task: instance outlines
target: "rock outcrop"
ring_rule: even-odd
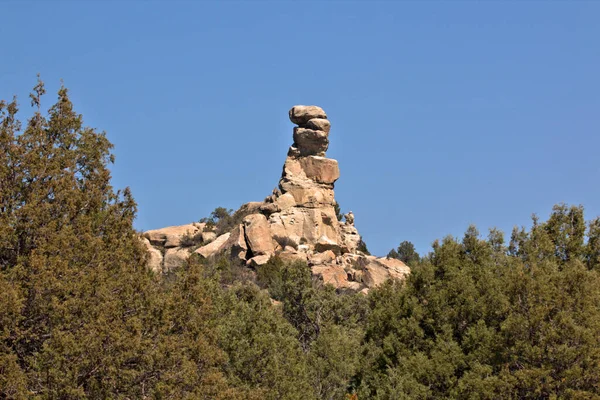
[[[288,151],[278,188],[262,202],[245,203],[235,214],[245,216],[235,228],[218,236],[203,224],[198,223],[149,231],[144,233],[145,244],[150,254],[148,264],[154,271],[167,272],[178,266],[193,252],[205,258],[227,255],[242,262],[252,268],[265,264],[272,256],[277,255],[287,261],[304,261],[310,266],[315,277],[338,288],[365,292],[391,278],[403,279],[411,270],[399,260],[380,258],[364,254],[358,250],[361,238],[354,224],[354,215],[350,212],[344,216],[344,222],[338,220],[335,207],[334,185],[340,176],[338,161],[325,157],[329,144],[330,123],[324,110],[316,106],[294,106],[289,112],[290,120],[297,125],[293,130],[293,143]]]

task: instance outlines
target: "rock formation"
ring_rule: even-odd
[[[149,231],[144,233],[144,242],[150,253],[148,266],[158,272],[167,272],[181,264],[190,255],[196,242],[200,244],[193,252],[204,258],[208,258],[226,254],[245,263],[248,267],[254,268],[264,264],[274,255],[290,261],[298,260],[308,263],[314,275],[327,284],[331,284],[337,288],[366,291],[390,278],[401,279],[410,272],[409,268],[399,260],[382,258],[366,255],[357,250],[361,238],[354,224],[354,215],[350,212],[344,216],[345,222],[338,221],[335,209],[334,184],[340,175],[338,161],[326,157],[331,125],[323,109],[316,106],[294,106],[289,112],[290,120],[297,125],[293,131],[293,144],[289,149],[278,188],[262,202],[253,202],[243,205],[235,214],[244,217],[239,225],[217,237],[205,224],[198,223]]]

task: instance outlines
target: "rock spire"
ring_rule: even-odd
[[[360,252],[357,248],[361,238],[354,224],[354,216],[351,211],[345,215],[345,222],[338,221],[335,209],[334,185],[340,176],[338,161],[326,157],[331,126],[326,113],[321,107],[297,105],[290,109],[289,118],[296,125],[293,129],[293,143],[287,154],[278,188],[263,201],[244,204],[233,216],[239,221],[235,227],[217,237],[206,225],[192,224],[179,227],[172,227],[146,232],[143,237],[150,253],[150,266],[157,271],[164,272],[175,267],[193,252],[206,258],[225,253],[253,268],[266,263],[270,257],[277,255],[285,260],[298,260],[308,263],[314,275],[339,289],[367,290],[390,278],[402,278],[409,273],[409,268],[399,260],[373,257]],[[200,246],[188,246],[190,233],[199,238]],[[185,230],[188,240],[180,240]]]

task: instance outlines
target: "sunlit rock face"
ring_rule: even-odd
[[[388,279],[403,279],[411,270],[399,260],[380,258],[364,254],[357,249],[361,238],[354,224],[354,216],[351,212],[345,215],[344,221],[338,221],[335,209],[334,185],[340,176],[338,161],[326,157],[331,126],[326,113],[321,107],[298,105],[289,110],[289,119],[296,125],[292,131],[293,143],[289,148],[277,189],[263,201],[246,203],[234,215],[243,216],[229,232],[223,232],[218,236],[209,230],[206,224],[198,223],[149,231],[144,234],[144,244],[149,252],[149,267],[158,272],[168,272],[182,264],[189,255],[194,253],[206,258],[228,255],[252,268],[265,264],[275,254],[286,261],[301,261],[307,263],[315,276],[325,284],[330,284],[341,290],[356,290],[364,293]]]

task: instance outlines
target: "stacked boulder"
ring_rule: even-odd
[[[277,255],[287,261],[299,260],[307,263],[312,269],[313,275],[327,284],[331,284],[337,288],[365,291],[390,278],[401,279],[411,271],[400,260],[372,257],[357,250],[361,238],[354,224],[354,216],[351,212],[345,215],[344,222],[338,221],[333,186],[340,176],[338,161],[326,157],[331,125],[323,109],[316,106],[294,106],[289,112],[290,120],[297,125],[293,130],[293,144],[289,149],[278,188],[262,202],[245,203],[235,214],[241,217],[241,223],[230,231],[205,241],[202,236],[201,246],[195,249],[175,245],[176,239],[161,231],[166,229],[180,233],[186,229],[186,235],[204,235],[204,227],[194,224],[146,232],[145,236],[149,247],[151,264],[156,271],[168,271],[184,260],[193,252],[205,258],[227,254],[253,268],[265,264],[272,256]],[[163,258],[159,260],[156,245],[159,234],[165,235],[163,246],[158,252]]]

